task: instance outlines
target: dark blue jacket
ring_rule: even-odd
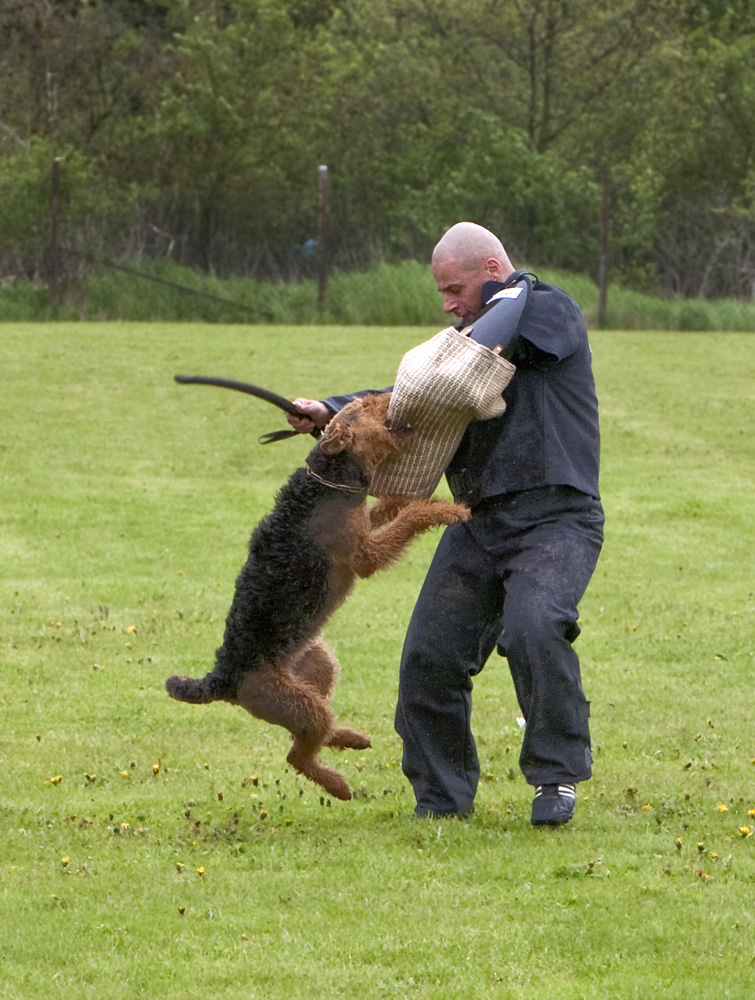
[[[453,495],[473,507],[488,497],[549,485],[568,485],[597,498],[600,445],[597,402],[587,332],[578,304],[561,290],[536,280],[515,341],[506,353],[518,370],[503,393],[508,408],[501,417],[471,422],[445,474]],[[504,285],[490,281],[483,287],[483,304]],[[324,400],[332,409],[339,410],[354,395]]]

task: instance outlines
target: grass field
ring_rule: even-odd
[[[174,372],[192,372],[248,379],[292,397],[389,384],[402,352],[432,332],[418,328],[268,328],[111,324],[0,326],[3,389],[0,393],[0,634],[3,684],[0,693],[0,995],[6,1000],[143,997],[162,1000],[340,998],[587,998],[749,998],[755,966],[755,710],[754,443],[755,342],[750,334],[599,333],[591,336],[601,406],[606,547],[582,610],[583,635],[577,640],[592,717],[596,777],[579,788],[577,818],[564,830],[534,830],[529,823],[531,792],[519,773],[517,710],[505,661],[494,657],[476,683],[474,722],[484,775],[474,817],[465,822],[415,821],[392,722],[400,646],[412,603],[437,536],[424,536],[395,571],[361,583],[328,629],[345,669],[336,699],[340,718],[373,735],[374,749],[334,758],[358,793],[351,803],[331,801],[285,766],[288,736],[224,704],[202,709],[170,701],[163,680],[175,671],[202,675],[210,666],[250,531],[308,447],[309,438],[261,447],[257,435],[284,425],[272,407],[231,392],[173,384]]]

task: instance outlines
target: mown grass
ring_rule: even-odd
[[[415,822],[392,723],[398,657],[405,623],[437,536],[424,536],[395,570],[361,584],[327,630],[345,668],[336,698],[339,716],[372,733],[374,749],[335,757],[358,793],[351,803],[332,802],[286,768],[287,735],[224,705],[200,709],[171,702],[162,687],[173,672],[202,673],[210,666],[250,530],[309,447],[303,438],[262,448],[256,436],[283,424],[274,409],[234,393],[173,384],[176,371],[243,377],[291,396],[389,384],[401,354],[431,331],[413,328],[319,328],[112,324],[5,325],[0,331],[4,391],[0,396],[2,710],[0,820],[4,855],[0,883],[0,987],[9,1000],[137,995],[152,998],[440,997],[709,998],[749,996],[755,959],[754,763],[752,674],[755,645],[752,492],[753,349],[749,335],[602,333],[591,336],[602,414],[607,545],[582,609],[583,633],[578,642],[592,715],[596,777],[581,786],[577,818],[565,830],[534,830],[529,824],[530,791],[517,771],[518,715],[505,662],[494,657],[476,683],[474,723],[484,772],[475,814],[468,822]]]

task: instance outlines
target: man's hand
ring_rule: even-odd
[[[291,427],[299,433],[309,433],[316,427],[323,429],[334,414],[324,403],[317,400],[298,398],[293,401],[294,406],[305,415],[300,417],[287,413],[286,418]]]

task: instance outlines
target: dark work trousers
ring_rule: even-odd
[[[469,521],[446,528],[422,588],[409,625],[401,662],[396,728],[404,743],[403,770],[415,790],[417,815],[468,813],[472,808],[479,777],[479,763],[470,724],[472,677],[480,672],[494,648],[507,658],[520,708],[526,721],[520,764],[526,780],[533,785],[587,780],[591,775],[589,707],[583,692],[578,658],[571,644],[579,633],[577,607],[594,570],[602,544],[604,515],[599,501],[570,487],[546,486],[487,499],[475,508]]]

